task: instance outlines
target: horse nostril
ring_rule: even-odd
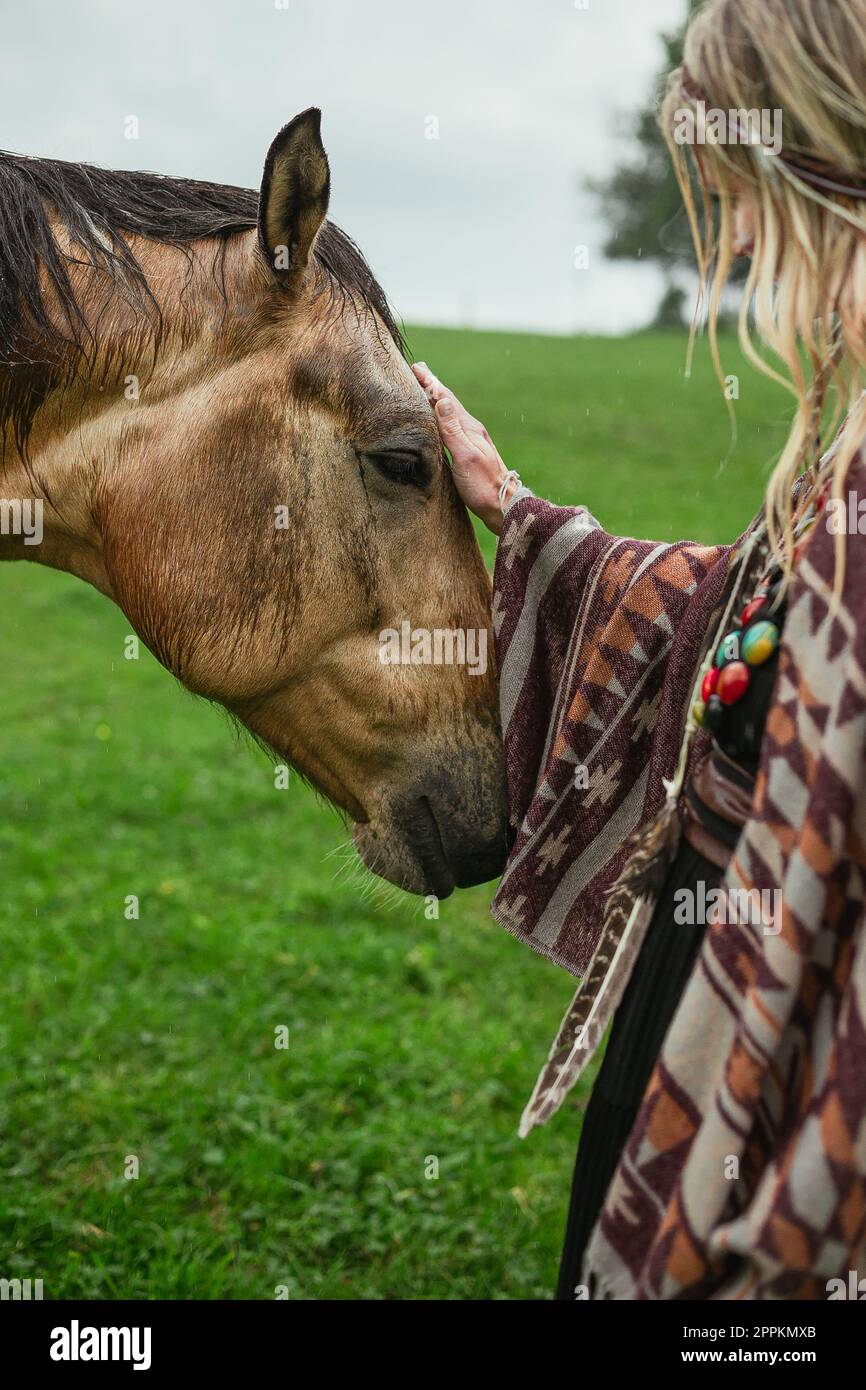
[[[421,865],[432,893],[441,898],[447,897],[454,891],[455,880],[449,865],[436,817],[428,797],[422,794],[406,805],[402,812],[403,825],[411,848]]]
[[[410,848],[420,864],[432,891],[439,897],[448,896],[455,886],[468,887],[488,882],[502,873],[509,847],[509,833],[504,824],[491,833],[489,820],[456,796],[453,788],[444,783],[426,787],[400,808],[398,820],[402,825]]]

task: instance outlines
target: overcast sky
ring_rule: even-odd
[[[279,127],[305,106],[319,105],[332,169],[332,215],[360,244],[401,317],[406,321],[615,333],[647,322],[660,295],[660,277],[654,267],[603,262],[599,249],[605,233],[582,179],[605,172],[624,152],[623,119],[644,101],[662,57],[658,32],[677,26],[686,11],[682,0],[283,0],[0,0],[0,148],[257,186],[267,147]],[[589,269],[573,268],[577,245],[589,247]],[[138,119],[139,139],[126,139],[130,115]]]

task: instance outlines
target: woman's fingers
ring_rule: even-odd
[[[412,371],[421,385],[426,389],[427,385],[432,379],[432,374],[426,363],[420,361],[412,364]]]
[[[424,363],[420,363],[413,366],[413,370],[431,404],[435,406],[436,402],[444,396],[452,394],[434,375]]]
[[[456,398],[450,390],[432,373],[425,363],[418,363],[413,365],[412,369],[432,404],[446,396],[450,396],[456,403]]]
[[[440,402],[449,401],[453,407],[454,414],[461,420],[464,430],[468,432],[480,432],[485,438],[490,439],[485,427],[466,410],[459,398],[432,373],[426,363],[414,363],[412,369],[423,388],[431,404],[439,415],[438,406]]]
[[[444,389],[424,362],[412,365],[412,370],[423,389],[431,404],[435,404],[436,394]]]
[[[468,448],[477,454],[479,443],[484,442],[493,448],[492,441],[484,425],[469,413],[455,394],[432,373],[425,362],[414,363],[412,369],[434,409],[444,442],[450,447],[449,438],[460,439],[464,446],[464,450]]]
[[[434,408],[441,438],[451,454],[454,461],[465,466],[472,463],[477,452],[467,434],[460,413],[457,409],[455,399],[447,390],[437,400]]]
[[[425,362],[414,363],[412,369],[434,410],[441,441],[451,456],[455,484],[463,502],[497,534],[501,528],[501,513],[498,500],[498,491],[506,474],[506,469],[485,427],[467,411],[457,397],[436,378]]]

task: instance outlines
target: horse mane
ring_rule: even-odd
[[[63,375],[71,375],[78,363],[96,349],[93,335],[73,287],[69,269],[84,262],[107,274],[112,292],[120,292],[157,325],[157,342],[161,321],[160,307],[124,234],[183,248],[202,238],[217,238],[213,274],[225,301],[224,263],[228,238],[257,225],[259,193],[255,190],[140,171],[114,171],[83,163],[31,157],[0,151],[0,436],[10,424],[17,447],[23,454],[36,412],[58,380],[58,362],[72,358]],[[404,339],[384,293],[356,244],[335,223],[325,221],[315,242],[314,255],[334,298],[352,296],[377,313],[401,352],[405,353]],[[55,238],[51,221],[64,225],[74,254],[62,250]],[[13,368],[34,368],[15,382]],[[46,303],[46,278],[54,308]]]

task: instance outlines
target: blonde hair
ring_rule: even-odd
[[[851,415],[839,447],[827,465],[833,495],[841,498],[850,464],[866,431],[866,395],[861,399],[866,358],[866,202],[829,190],[825,181],[806,182],[812,169],[845,171],[834,182],[866,178],[866,0],[709,0],[688,23],[683,65],[669,77],[660,115],[692,229],[700,275],[700,290],[690,341],[690,354],[700,314],[705,314],[715,369],[723,383],[717,328],[721,298],[733,264],[734,201],[747,189],[754,203],[754,249],[739,312],[739,341],[748,360],[792,391],[798,404],[788,438],[767,486],[765,506],[770,543],[789,576],[792,570],[796,518],[791,492],[795,477],[815,463],[820,425],[835,429],[843,412]],[[767,154],[759,143],[704,143],[690,166],[686,144],[678,143],[674,128],[685,110],[697,117],[698,94],[713,108],[724,112],[781,111],[782,155]],[[755,348],[750,329],[750,314],[761,339],[780,366],[779,370]],[[699,219],[693,191],[692,171],[703,196],[703,219]],[[718,229],[714,228],[711,193],[719,198]],[[841,591],[843,554],[837,553],[837,592]]]

